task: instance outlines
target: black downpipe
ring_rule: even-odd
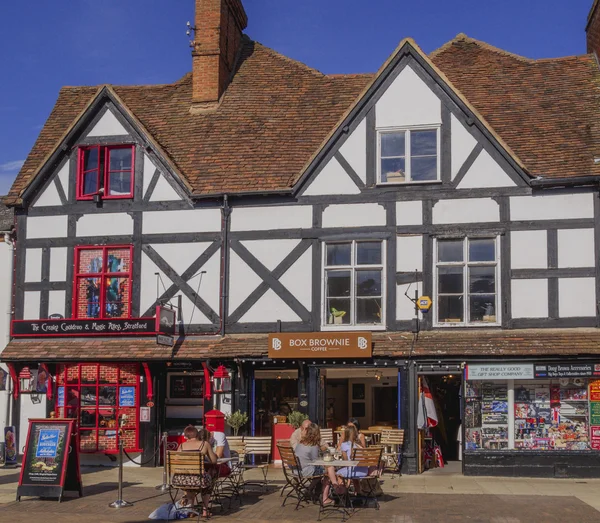
[[[222,216],[222,244],[221,255],[222,259],[221,278],[221,290],[220,335],[224,336],[226,332],[227,298],[228,294],[228,274],[229,270],[228,259],[229,250],[228,245],[228,235],[230,223],[231,208],[229,207],[228,200],[226,193],[223,197]]]

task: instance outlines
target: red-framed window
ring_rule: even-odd
[[[103,199],[133,198],[134,179],[135,147],[131,145],[105,145],[81,146],[78,152],[77,200],[90,200],[99,193]]]
[[[123,437],[124,447],[127,451],[139,451],[139,433],[140,369],[137,363],[72,363],[58,366],[56,379],[57,385],[57,393],[55,403],[55,410],[57,417],[75,418],[76,422],[80,451],[88,453],[99,452],[110,453],[118,451],[119,437]],[[119,435],[119,423],[124,414],[126,419],[122,426],[122,436]]]
[[[131,272],[132,246],[91,246],[89,247],[76,247],[75,253],[74,310],[73,317],[78,318],[96,318],[100,319],[121,318],[129,318],[131,311]]]

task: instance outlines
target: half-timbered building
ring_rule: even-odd
[[[314,421],[334,427],[355,416],[364,425],[393,425],[405,429],[404,466],[411,473],[422,469],[423,458],[434,441],[469,474],[597,475],[600,471],[600,402],[599,312],[600,270],[597,248],[600,232],[599,71],[593,44],[600,24],[594,4],[588,24],[589,55],[541,60],[529,60],[460,34],[427,57],[413,40],[403,39],[376,74],[326,75],[268,49],[242,34],[248,20],[240,0],[197,0],[192,73],[169,85],[65,87],[6,200],[17,214],[12,340],[2,354],[16,380],[23,368],[44,370],[53,377],[40,404],[20,400],[21,418],[50,413],[78,418],[80,449],[98,461],[117,450],[117,422],[127,415],[123,435],[128,453],[152,464],[163,431],[177,433],[189,422],[199,424],[213,405],[225,412],[240,409],[250,413],[249,433],[270,434],[272,416],[289,408],[306,411]],[[171,305],[177,316],[173,347],[157,344],[156,307]],[[436,428],[418,430],[422,396],[430,389],[436,398],[440,420]],[[222,364],[231,378],[231,391],[212,376]]]

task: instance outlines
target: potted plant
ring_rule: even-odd
[[[225,418],[226,419],[226,423],[230,426],[233,431],[233,435],[237,436],[240,428],[245,425],[248,421],[248,415],[245,413],[243,413],[239,410],[238,410],[230,414],[227,414]]]
[[[330,318],[330,323],[337,324],[342,324],[343,322],[343,317],[346,313],[346,311],[344,311],[338,310],[333,307],[331,307]]]
[[[288,423],[292,425],[295,429],[299,428],[303,421],[304,421],[308,419],[308,415],[298,411],[291,411],[287,418]]]

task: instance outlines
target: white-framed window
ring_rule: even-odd
[[[499,243],[497,237],[466,237],[451,239],[438,239],[435,243],[435,298],[434,302],[436,323],[441,326],[470,326],[500,324],[499,291]]]
[[[328,327],[341,326],[385,326],[385,242],[381,240],[355,240],[357,241],[328,242],[324,244],[323,255],[324,276],[323,325]]]
[[[440,130],[438,126],[420,128],[390,129],[378,129],[378,183],[383,184],[435,182],[440,181]]]

